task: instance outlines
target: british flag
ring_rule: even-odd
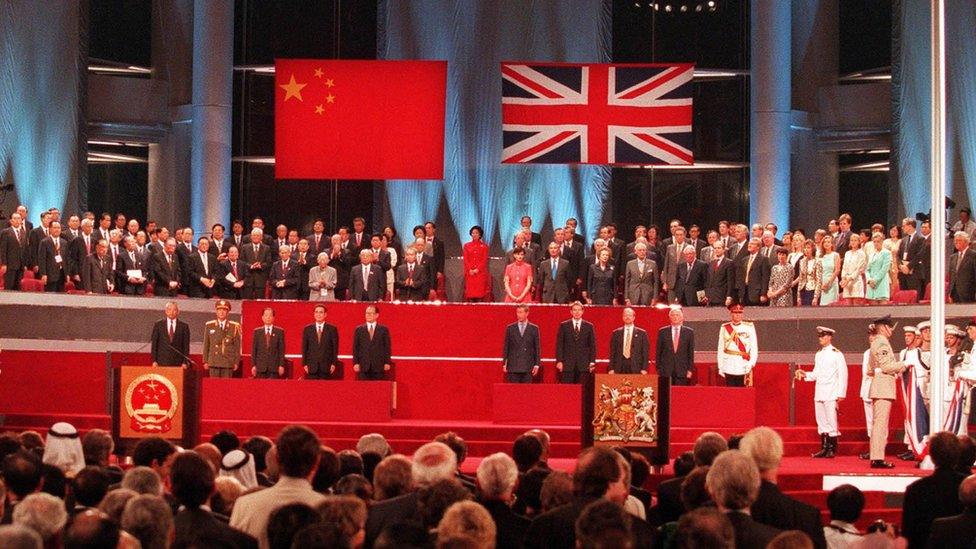
[[[517,163],[641,165],[662,164],[693,165],[692,140],[692,82],[694,65],[650,65],[502,63],[503,163]]]

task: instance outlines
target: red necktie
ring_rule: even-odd
[[[368,328],[368,331],[370,340],[372,340],[374,335],[374,328],[371,324]]]
[[[172,341],[174,337],[174,333],[175,331],[174,326],[172,321],[168,322],[168,333],[170,341]]]
[[[318,326],[318,324],[316,329],[317,333],[317,340],[320,344],[321,342],[322,330],[321,326]]]
[[[266,348],[270,348],[271,338],[271,332],[267,330],[265,332],[265,338]]]
[[[235,280],[238,276],[237,272],[236,261],[232,262],[232,273],[235,278]]]
[[[716,273],[719,267],[720,263],[720,261],[718,260],[716,260],[714,264],[714,270]]]

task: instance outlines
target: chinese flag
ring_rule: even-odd
[[[377,61],[277,59],[275,78],[275,137],[276,179],[443,179],[445,104],[447,63],[443,61]]]

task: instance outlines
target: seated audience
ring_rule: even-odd
[[[844,484],[831,490],[827,498],[827,506],[830,512],[830,524],[824,527],[824,534],[827,546],[831,549],[842,549],[855,546],[859,543],[863,535],[854,524],[860,517],[865,504],[864,494],[855,486],[848,484]]]

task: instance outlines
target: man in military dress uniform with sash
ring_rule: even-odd
[[[740,304],[734,304],[729,307],[731,321],[721,325],[719,334],[717,356],[719,375],[726,379],[726,386],[739,387],[751,385],[752,370],[757,361],[758,349],[757,338],[754,323],[743,321],[744,307]]]
[[[216,304],[216,319],[209,321],[205,324],[203,355],[204,368],[208,370],[211,377],[222,378],[230,378],[238,368],[241,356],[242,338],[242,331],[239,323],[228,319],[231,304],[226,300],[219,300]]]
[[[892,404],[896,397],[896,379],[905,369],[904,363],[897,360],[889,339],[895,327],[890,315],[874,320],[869,328],[875,335],[870,347],[869,366],[866,374],[872,377],[869,395],[872,400],[873,416],[872,432],[870,439],[870,468],[894,468],[893,464],[884,460],[888,435],[889,417]]]

